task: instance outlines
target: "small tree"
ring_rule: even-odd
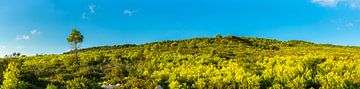
[[[72,28],[72,31],[70,35],[67,39],[67,40],[72,46],[72,50],[74,54],[76,59],[77,59],[78,55],[77,56],[77,51],[79,47],[79,44],[83,42],[84,37],[83,36],[78,30],[74,28],[73,30]]]
[[[19,53],[14,52],[12,55],[14,58],[20,57],[21,54]]]
[[[235,39],[236,37],[231,35],[227,35],[229,36],[224,37],[224,39],[231,40]]]
[[[219,34],[217,34],[215,38],[218,39],[222,39],[222,36]]]
[[[8,55],[5,55],[5,58],[17,58],[25,56],[20,54],[22,53],[16,52],[13,53]]]

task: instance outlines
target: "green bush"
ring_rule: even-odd
[[[58,87],[57,86],[52,84],[48,84],[46,88],[47,89],[58,89]]]
[[[100,89],[100,86],[95,82],[86,78],[82,77],[78,78],[76,78],[72,80],[68,81],[67,80],[66,87],[68,89]]]

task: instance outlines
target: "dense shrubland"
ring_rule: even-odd
[[[198,38],[183,40],[157,42],[140,45],[131,45],[109,46],[89,48],[79,50],[78,57],[80,64],[75,63],[77,61],[70,52],[59,55],[41,55],[35,56],[0,59],[0,81],[4,89],[18,89],[22,88],[31,89],[40,89],[44,88],[51,89],[98,89],[101,85],[116,84],[120,84],[119,89],[128,88],[154,88],[160,85],[164,88],[195,88],[199,89],[208,88],[216,88],[220,89],[227,88],[293,88],[297,89],[308,88],[320,88],[324,89],[343,88],[360,88],[360,48],[356,47],[349,47],[341,46],[316,44],[298,40],[293,40],[284,42],[270,39],[228,36],[224,37],[219,35],[214,38]]]

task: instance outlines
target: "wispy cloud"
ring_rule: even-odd
[[[36,29],[35,29],[31,31],[31,35],[40,35],[42,33]]]
[[[348,28],[354,27],[354,24],[351,22],[347,23],[345,26]]]
[[[89,12],[84,12],[81,14],[81,18],[86,20],[90,20],[89,14],[95,14],[96,12],[96,7],[98,7],[94,4],[90,4],[89,6],[88,4],[88,8]]]
[[[128,16],[133,16],[134,15],[136,11],[130,10],[126,9],[128,10],[124,10],[123,13],[124,14]]]
[[[16,39],[17,40],[29,40],[30,38],[30,36],[28,35],[19,35],[21,36],[17,36]]]
[[[314,3],[318,4],[322,6],[329,7],[333,7],[337,6],[337,5],[339,1],[340,0],[312,0],[312,3]]]
[[[318,4],[325,7],[336,7],[340,5],[342,6],[342,5],[347,7],[355,9],[359,9],[360,7],[360,0],[311,0],[312,3]]]
[[[349,0],[348,3],[348,5],[352,8],[360,8],[360,0]]]
[[[352,19],[354,18],[350,19],[342,18],[337,18],[339,19],[334,19],[329,22],[333,25],[331,26],[335,26],[337,30],[354,30],[359,28],[358,25],[360,22],[360,20]]]
[[[90,13],[95,13],[95,11],[96,5],[92,4],[91,3],[88,7],[88,8],[90,11]]]
[[[29,40],[33,37],[39,35],[41,35],[41,32],[36,29],[32,30],[31,30],[29,34],[19,35],[16,37],[16,40],[20,41],[21,40]]]

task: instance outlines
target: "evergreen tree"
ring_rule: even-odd
[[[72,28],[72,31],[70,35],[67,39],[67,40],[72,46],[72,50],[76,59],[78,58],[77,51],[79,47],[79,44],[83,42],[84,37],[83,36],[78,30],[74,28],[73,30]]]

